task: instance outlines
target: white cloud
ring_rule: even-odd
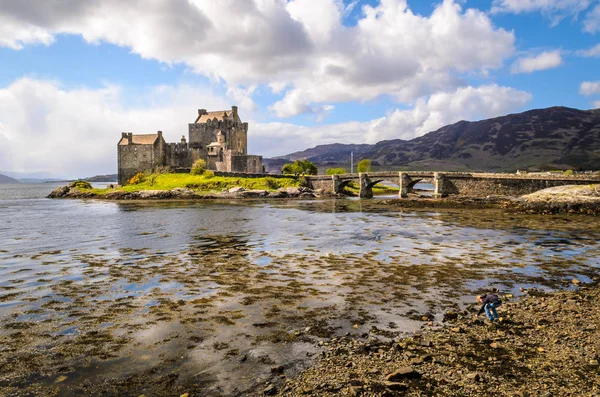
[[[197,114],[196,105],[213,109],[228,109],[227,100],[212,94],[209,88],[188,86],[171,87],[163,86],[152,88],[141,96],[145,99],[135,107],[126,108],[121,103],[128,102],[126,93],[116,86],[108,86],[98,89],[77,88],[65,90],[58,82],[34,80],[25,78],[16,81],[4,88],[0,88],[0,155],[0,169],[22,172],[45,171],[61,177],[84,177],[101,173],[116,172],[116,145],[122,131],[130,131],[136,133],[150,133],[163,130],[167,141],[179,141],[182,135],[187,135],[187,123],[192,122]]]
[[[589,96],[593,95],[600,94],[600,81],[585,81],[581,83],[579,93],[582,95]]]
[[[583,22],[584,26],[584,31],[588,33],[595,33],[600,32],[600,4],[598,4],[593,10],[587,13]]]
[[[178,142],[182,134],[187,136],[187,124],[195,118],[198,105],[208,109],[228,109],[227,100],[214,94],[206,87],[181,85],[176,87],[161,86],[148,89],[146,93],[130,93],[117,86],[108,85],[99,89],[78,88],[66,89],[56,82],[23,78],[0,90],[0,156],[0,169],[22,172],[46,171],[60,177],[82,177],[116,171],[116,145],[122,131],[148,134],[162,129],[168,142]],[[282,155],[323,143],[373,143],[385,139],[410,139],[462,119],[471,120],[497,116],[522,109],[531,99],[531,94],[511,88],[489,85],[478,87],[465,87],[418,100],[412,109],[392,111],[383,117],[366,122],[350,122],[309,127],[283,123],[257,123],[252,121],[252,114],[242,112],[241,117],[250,123],[249,140],[249,152],[269,156]],[[122,105],[131,102],[130,96],[144,98],[133,106]],[[324,106],[322,112],[332,111],[331,106]]]
[[[594,109],[596,109],[600,108],[600,100],[598,101],[596,101],[592,102],[592,105]]]
[[[552,26],[556,26],[564,17],[572,17],[576,20],[580,14],[584,13],[583,26],[583,31],[590,33],[594,33],[600,30],[600,3],[590,10],[590,6],[597,2],[597,0],[493,0],[491,14],[504,13],[512,13],[519,14],[523,13],[540,12],[551,20]]]
[[[535,56],[519,58],[515,61],[511,67],[511,73],[515,74],[520,73],[531,73],[535,71],[539,71],[554,68],[560,66],[562,63],[562,58],[559,49],[554,51],[547,51]]]
[[[580,50],[576,52],[577,55],[585,57],[600,57],[600,44],[597,44],[597,45],[587,50]]]
[[[586,10],[594,0],[493,0],[491,12],[494,14],[499,13],[513,13],[517,14],[535,12],[540,12],[550,18],[553,26],[557,24],[565,17],[570,16],[577,17],[578,14]]]
[[[64,0],[60,2],[29,0],[0,0],[0,44],[16,49],[34,42],[49,44],[57,34],[79,34],[89,42],[106,42],[126,47],[143,57],[170,63],[184,63],[199,73],[226,84],[232,97],[241,96],[252,101],[251,95],[240,93],[239,88],[266,85],[273,88],[275,93],[285,93],[284,99],[272,108],[282,117],[297,114],[332,102],[369,100],[385,94],[405,103],[441,90],[451,90],[465,84],[460,78],[463,73],[481,72],[500,67],[514,52],[514,34],[494,26],[486,13],[473,9],[462,10],[462,1],[444,0],[437,5],[430,16],[415,15],[404,0],[383,0],[376,6],[363,6],[364,13],[353,27],[346,27],[341,22],[353,2],[346,5],[340,0],[169,0],[134,0],[125,2],[118,0]]]
[[[263,147],[263,154],[267,156],[282,155],[321,144],[336,143],[375,143],[382,140],[393,139],[402,139],[409,140],[435,130],[445,125],[464,120],[476,120],[494,117],[521,110],[531,101],[531,94],[511,88],[494,85],[477,87],[462,87],[450,92],[437,93],[428,98],[420,98],[410,110],[393,110],[384,117],[365,122],[350,122],[312,127],[305,127],[283,123],[269,123],[252,125],[251,139],[256,147]]]
[[[247,112],[254,112],[259,108],[253,100],[252,96],[258,87],[254,85],[247,88],[242,87],[238,86],[228,88],[227,92],[227,96],[233,100],[236,105],[242,109]]]
[[[553,13],[560,12],[573,14],[583,11],[588,8],[591,3],[591,0],[494,0],[492,6],[492,13],[498,13],[502,12],[511,13],[523,13],[540,11],[546,13]]]

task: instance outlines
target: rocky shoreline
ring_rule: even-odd
[[[109,191],[104,194],[100,195],[88,189],[82,189],[73,183],[56,189],[48,195],[48,198],[93,198],[109,200],[204,200],[227,199],[265,199],[298,198],[337,197],[337,195],[325,191],[315,190],[303,187],[295,187],[281,188],[275,191],[263,190],[249,190],[239,187],[235,187],[219,193],[198,193],[190,189],[184,188],[177,188],[169,190],[146,190],[131,192],[115,189]]]
[[[502,293],[504,303],[498,310],[502,322],[492,323],[483,316],[473,319],[478,307],[472,305],[462,312],[446,312],[443,325],[427,322],[420,331],[411,336],[395,340],[387,340],[377,328],[359,338],[351,337],[334,338],[324,344],[325,350],[315,364],[293,379],[286,380],[282,368],[274,368],[272,372],[281,374],[261,391],[265,395],[300,396],[312,395],[327,396],[422,396],[426,395],[449,396],[486,395],[509,396],[594,396],[600,395],[600,287],[596,284],[583,285],[578,279],[571,281],[576,290],[547,293],[533,289],[528,291],[519,300]]]
[[[535,193],[520,197],[500,196],[477,197],[459,196],[452,196],[444,198],[433,198],[417,194],[411,194],[409,198],[384,200],[383,204],[399,208],[424,209],[500,209],[515,213],[536,214],[579,214],[600,216],[600,185],[588,186],[563,186],[545,189]],[[263,190],[249,190],[239,187],[235,187],[219,193],[199,193],[187,188],[177,188],[169,190],[146,190],[129,192],[118,189],[112,189],[101,196],[90,189],[82,188],[76,181],[68,185],[55,189],[47,198],[74,198],[78,199],[87,198],[128,201],[135,200],[208,200],[231,199],[275,199],[298,198],[344,198],[345,196],[322,190],[314,190],[304,187],[295,187],[281,188],[275,191]]]

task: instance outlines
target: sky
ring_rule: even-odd
[[[411,139],[460,120],[479,120],[537,108],[565,106],[581,109],[600,108],[600,0],[73,0],[0,0],[0,170],[70,178],[117,172],[117,144],[122,132],[153,133],[160,129],[168,142],[178,142],[196,117],[197,109],[222,110],[237,105],[242,119],[249,123],[249,153],[272,157],[330,143],[375,143],[382,140]]]

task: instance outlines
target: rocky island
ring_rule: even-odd
[[[120,187],[109,186],[105,189],[94,189],[87,181],[76,181],[54,190],[48,198],[94,198],[108,200],[204,200],[227,199],[275,199],[288,198],[347,197],[322,189],[314,190],[302,185],[296,178],[278,178],[268,177],[257,179],[218,177],[213,176],[192,178],[187,175],[170,174],[166,176],[157,176],[152,183],[147,181],[139,185]],[[590,185],[570,185],[547,188],[534,193],[518,197],[502,196],[473,197],[467,196],[452,196],[441,198],[434,198],[415,193],[404,199],[386,199],[383,204],[406,208],[472,208],[489,209],[494,208],[503,209],[513,212],[547,214],[563,213],[593,215],[600,215],[600,183]],[[395,193],[397,189],[381,186],[374,189],[378,194]],[[173,185],[178,183],[184,187]]]

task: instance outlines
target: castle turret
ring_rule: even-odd
[[[182,134],[181,140],[181,144],[184,145],[187,143],[186,140],[185,136],[183,135]]]

